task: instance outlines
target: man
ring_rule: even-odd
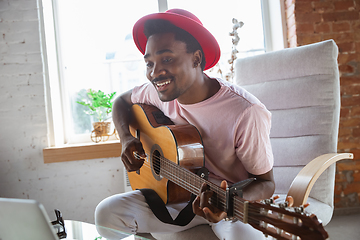
[[[133,103],[143,103],[156,106],[176,124],[192,124],[198,129],[202,137],[205,153],[205,167],[210,171],[209,180],[223,187],[251,177],[257,179],[243,190],[243,199],[254,200],[270,198],[274,191],[274,183],[272,171],[273,159],[269,136],[271,114],[260,101],[240,87],[231,84],[222,80],[208,77],[203,71],[215,65],[220,58],[220,50],[216,40],[203,26],[198,18],[185,10],[173,9],[164,13],[150,14],[140,19],[134,26],[133,35],[135,43],[144,56],[147,70],[146,75],[150,82],[125,93],[115,100],[113,111],[113,119],[120,136],[122,147],[121,160],[128,171],[136,171],[141,168],[146,157],[140,141],[129,133],[130,109]],[[97,225],[133,233],[152,232],[175,232],[184,230],[200,224],[210,224],[215,234],[221,239],[261,239],[264,235],[250,226],[239,221],[235,222],[225,221],[226,213],[209,205],[208,200],[213,193],[203,186],[199,195],[192,204],[193,212],[197,215],[187,226],[179,226],[161,222],[152,212],[141,192],[137,190],[112,196],[104,200],[98,205],[95,215]],[[187,203],[168,205],[170,215],[175,216]],[[100,233],[109,238],[117,236],[99,229]],[[140,158],[134,157],[134,153],[138,153]]]

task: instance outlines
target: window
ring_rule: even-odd
[[[140,0],[132,1],[104,0],[100,2],[91,0],[42,0],[43,10],[44,48],[46,52],[45,65],[47,69],[47,95],[50,137],[50,146],[59,145],[66,143],[89,142],[92,129],[91,123],[92,119],[84,113],[84,106],[75,103],[86,97],[87,89],[100,90],[108,94],[115,91],[119,94],[147,81],[145,74],[145,68],[143,57],[134,44],[132,38],[132,27],[137,20],[144,15],[172,8],[181,8],[186,9],[194,13],[217,39],[222,51],[220,66],[223,72],[227,73],[229,65],[226,61],[230,58],[231,48],[231,38],[228,33],[232,31],[232,18],[236,18],[246,24],[238,32],[240,37],[240,41],[237,47],[239,51],[238,57],[264,53],[271,44],[268,32],[271,27],[266,19],[268,8],[268,0],[256,0],[252,1],[240,0],[209,1],[177,0]],[[210,72],[209,76],[218,76],[216,71]]]

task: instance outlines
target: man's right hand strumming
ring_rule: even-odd
[[[138,139],[131,136],[130,138],[130,136],[125,139],[121,139],[122,146],[122,150],[121,159],[127,171],[130,172],[139,170],[142,166],[146,157],[142,144]]]

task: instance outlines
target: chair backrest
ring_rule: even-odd
[[[272,113],[271,141],[274,155],[274,172],[277,194],[287,193],[291,183],[297,174],[309,161],[323,154],[337,152],[337,144],[340,110],[340,95],[339,74],[337,61],[338,49],[333,39],[322,42],[273,52],[237,60],[235,67],[235,82],[260,99]],[[335,171],[335,166],[332,166],[322,174],[311,191],[310,196],[333,207],[333,202]]]

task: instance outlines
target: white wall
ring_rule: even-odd
[[[47,164],[43,163],[42,149],[48,146],[44,88],[44,81],[39,30],[39,22],[37,0],[0,0],[0,136],[0,197],[36,199],[44,205],[52,219],[56,219],[52,209],[57,208],[63,213],[64,218],[83,221],[92,223],[94,210],[97,204],[105,197],[121,192],[123,188],[122,166],[118,158],[79,161]]]

